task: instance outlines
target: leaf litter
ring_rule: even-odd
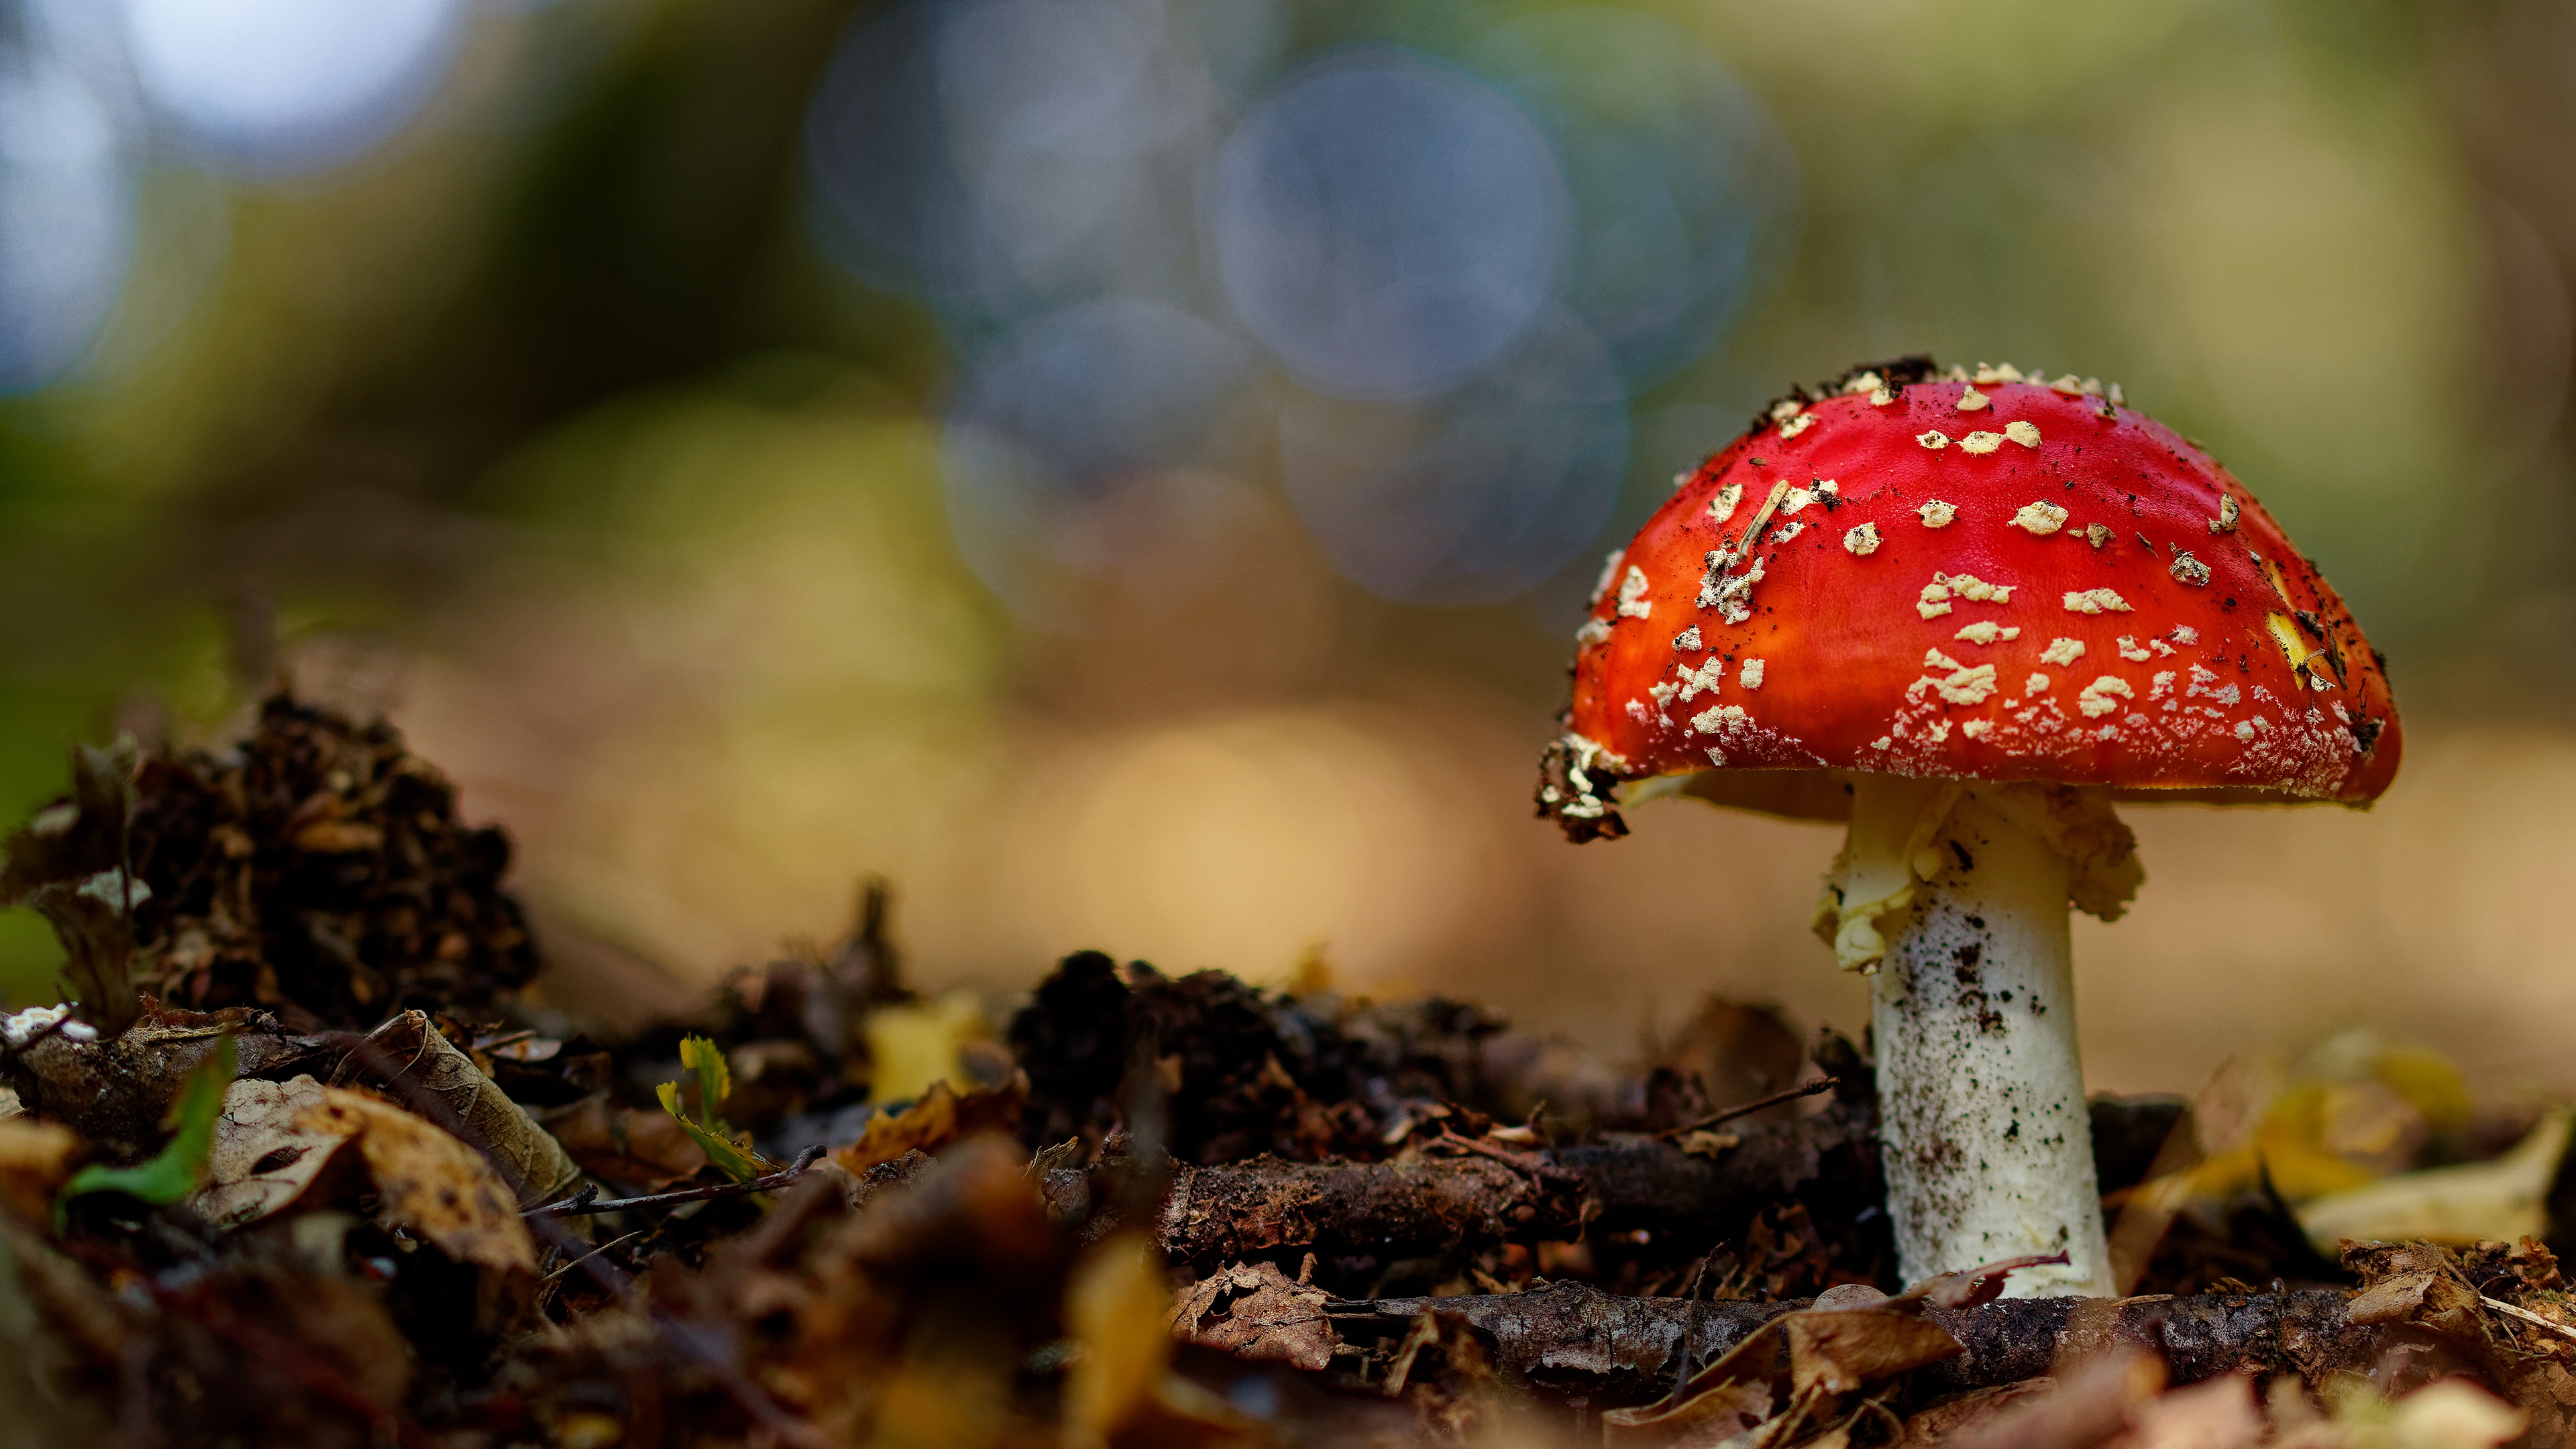
[[[503,877],[508,841],[457,821],[453,789],[398,734],[277,697],[236,750],[166,754],[128,744],[75,752],[72,792],[12,835],[0,895],[43,911],[65,943],[69,1005],[0,1024],[0,1057],[21,1107],[0,1122],[0,1413],[26,1443],[413,1445],[1199,1445],[1489,1442],[1840,1449],[1919,1444],[2140,1449],[2461,1449],[2570,1442],[2576,1415],[2576,1314],[2549,1245],[2569,1220],[2563,1112],[2471,1103],[2443,1062],[2374,1042],[2337,1039],[2299,1059],[2235,1064],[2194,1098],[2096,1100],[2097,1167],[2130,1298],[2074,1301],[2001,1298],[2023,1258],[1910,1286],[1893,1282],[1866,1053],[1831,1032],[1804,1039],[1774,1011],[1714,1000],[1629,1062],[1608,1062],[1455,1000],[1369,1001],[1336,990],[1320,959],[1283,991],[1079,951],[1055,965],[995,1041],[971,998],[926,999],[904,982],[884,884],[869,882],[849,938],[736,972],[699,1012],[613,1039],[585,1037],[524,992],[539,963]]]

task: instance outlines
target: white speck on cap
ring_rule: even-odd
[[[1677,651],[1696,651],[1704,648],[1698,624],[1693,624],[1674,638],[1673,645]]]
[[[1813,490],[1819,497],[1839,499],[1839,485],[1837,480],[1829,479],[1822,479],[1814,481]]]
[[[1922,668],[1927,672],[1936,669],[1947,671],[1956,671],[1965,667],[1958,661],[1946,655],[1936,647],[1928,648]]]
[[[2164,698],[2173,692],[2176,671],[2165,670],[2154,673],[2151,679],[2150,700]]]
[[[1762,685],[1766,670],[1765,661],[1759,658],[1749,658],[1742,662],[1737,670],[1739,683],[1743,688],[1758,690]]]
[[[1641,699],[1631,698],[1625,705],[1625,712],[1637,723],[1642,726],[1651,726],[1654,719],[1653,714]]]
[[[1843,547],[1854,556],[1866,556],[1875,552],[1880,545],[1880,538],[1874,523],[1862,523],[1847,531],[1843,540]]]
[[[2233,733],[2240,742],[2251,742],[2255,737],[2255,730],[2251,724],[2240,720],[2233,726]]]
[[[1816,420],[1812,413],[1802,413],[1781,425],[1779,431],[1780,436],[1784,441],[1796,438],[1813,426]]]
[[[2211,569],[2187,550],[2176,554],[2169,569],[2171,576],[2179,582],[2195,587],[2207,586],[2211,578]]]
[[[2068,591],[2063,594],[2063,606],[2066,610],[2095,616],[2105,612],[2130,612],[2130,605],[2110,588],[2096,588],[2083,591]]]
[[[1676,473],[1672,481],[1674,490],[1678,491],[1688,483],[1696,474],[1697,470],[1693,468],[1687,468]]]
[[[1870,394],[1870,404],[1875,407],[1886,407],[1895,400],[1895,393],[1882,385]]]
[[[1685,662],[1676,665],[1676,671],[1684,682],[1679,695],[1687,703],[1703,691],[1716,692],[1722,680],[1725,666],[1722,658],[1712,656],[1695,669]]]
[[[1652,611],[1652,602],[1644,597],[1651,589],[1650,582],[1639,567],[1630,564],[1619,586],[1619,599],[1616,612],[1619,617],[1648,618]]]
[[[2171,631],[2171,637],[2177,644],[2188,647],[2196,645],[2199,641],[2198,631],[2193,626],[2181,625]]]
[[[1947,703],[1955,705],[1973,705],[1983,702],[1994,694],[1998,686],[1996,665],[1984,664],[1968,668],[1956,668],[1944,678],[1933,681],[1934,688]]]
[[[2147,660],[2152,657],[2148,650],[2139,646],[2133,636],[2120,636],[2117,641],[2117,652],[2125,659],[2135,662]]]
[[[2087,647],[2083,641],[2066,637],[2054,637],[2041,656],[2042,662],[2054,665],[2071,664],[2083,656]]]
[[[1937,450],[1947,447],[1949,442],[1947,436],[1935,430],[1928,430],[1916,436],[1916,442],[1928,449]]]
[[[1990,400],[1986,395],[1979,393],[1972,384],[1963,391],[1956,404],[1958,411],[1967,412],[1985,409],[1990,405]]]
[[[1815,501],[1817,495],[1813,490],[1793,487],[1782,496],[1779,512],[1786,514],[1794,514]]]
[[[2124,406],[2125,402],[2121,386],[2116,381],[2109,384],[2107,389],[2108,401],[2114,407]]]
[[[1946,741],[1951,727],[1949,720],[1944,719],[1935,721],[1923,732],[1929,742],[1936,744]]]
[[[1740,482],[1734,482],[1723,487],[1712,497],[1707,510],[1713,520],[1721,524],[1729,520],[1741,502],[1745,486]]]
[[[1791,522],[1771,535],[1774,542],[1785,545],[1790,542],[1801,533],[1806,526],[1804,522]]]
[[[1936,529],[1947,526],[1955,519],[1957,511],[1955,505],[1936,499],[1927,502],[1916,510],[1924,526]]]
[[[1992,431],[1972,431],[1958,441],[1961,450],[1973,455],[1984,455],[1994,453],[2004,441],[2003,435]]]
[[[2020,382],[2023,377],[2019,370],[2008,364],[2000,365],[1991,365],[1980,362],[1971,380],[1978,384],[1990,385],[2005,382]]]
[[[1847,395],[1873,392],[1883,387],[1883,379],[1873,369],[1856,374],[1843,385],[1842,392]]]
[[[1989,620],[1985,620],[1965,625],[1954,634],[1955,639],[1983,645],[1991,644],[1999,640],[2010,641],[2017,638],[2021,630],[2016,626],[2001,626]]]
[[[2017,511],[2010,523],[2038,536],[2054,535],[2063,527],[2068,517],[2068,509],[2041,499],[2025,505]]]
[[[1937,575],[1935,581],[1924,586],[1920,593],[1917,606],[1920,616],[1927,620],[1952,612],[1952,606],[1948,601],[1952,591]]]
[[[1718,732],[1724,716],[1721,708],[1713,706],[1693,717],[1691,723],[1694,731],[1704,734],[1714,734]]]
[[[1714,767],[1724,768],[1726,762],[1726,757],[1720,748],[1713,746],[1705,747],[1705,752]]]
[[[1655,701],[1657,708],[1660,709],[1668,705],[1677,692],[1675,686],[1668,682],[1660,681],[1649,687],[1648,693]]]
[[[1993,729],[1993,720],[1978,719],[1961,722],[1961,733],[1969,739],[1981,739]]]
[[[2007,439],[2027,448],[2037,448],[2042,440],[2039,430],[2035,424],[2025,419],[2008,422],[2003,431]]]
[[[1871,748],[1882,750],[1890,748],[1892,743],[1891,736],[1883,735],[1871,743]]]
[[[2088,718],[2096,718],[2120,709],[2119,699],[2134,699],[2134,690],[2127,681],[2116,676],[2103,675],[2079,691],[2078,702],[2080,711]]]
[[[2240,506],[2232,494],[2221,493],[2218,517],[2208,522],[2209,533],[2215,534],[2235,530],[2241,514]]]
[[[2109,527],[2098,522],[2086,525],[2084,532],[2087,541],[2094,549],[2098,550],[2106,545],[2113,535]]]
[[[2025,696],[2035,696],[2046,692],[2052,685],[2051,677],[2045,673],[2033,672],[2026,679],[2023,692]]]
[[[1775,422],[1784,422],[1796,416],[1804,410],[1805,404],[1799,399],[1793,397],[1782,399],[1774,403],[1769,410],[1769,416]]]
[[[2084,390],[2082,382],[2071,373],[2062,375],[2050,384],[2053,391],[2068,395],[2081,395]]]
[[[1575,637],[1579,648],[1608,640],[1612,635],[1611,621],[1596,618],[1589,620],[1579,628]]]
[[[1944,575],[1936,573],[1934,577],[1936,582],[1944,585],[1960,596],[1974,602],[2010,603],[2010,594],[2017,586],[1989,583],[1969,574]]]

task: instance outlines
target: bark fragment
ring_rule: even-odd
[[[1240,1163],[1177,1169],[1159,1228],[1163,1249],[1174,1261],[1215,1262],[1308,1251],[1398,1257],[1507,1242],[1560,1241],[1584,1233],[1644,1231],[1702,1245],[1741,1235],[1762,1206],[1795,1196],[1865,1204],[1880,1196],[1872,1110],[1867,1099],[1844,1096],[1818,1114],[1741,1132],[1742,1144],[1710,1158],[1667,1142],[1632,1139],[1513,1154],[1518,1163],[1488,1155],[1422,1156],[1412,1161],[1295,1163],[1264,1157]]]

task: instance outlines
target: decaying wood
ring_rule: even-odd
[[[1822,1113],[1742,1132],[1740,1144],[1709,1157],[1667,1142],[1638,1138],[1530,1152],[1419,1156],[1409,1161],[1293,1163],[1265,1157],[1223,1166],[1177,1168],[1159,1226],[1164,1252],[1175,1261],[1210,1263],[1305,1251],[1403,1257],[1493,1244],[1568,1239],[1581,1233],[1641,1229],[1710,1243],[1740,1234],[1760,1208],[1796,1194],[1870,1203],[1881,1196],[1872,1108],[1865,1093],[1840,1095]]]
[[[2302,1372],[2312,1380],[2335,1371],[2365,1372],[2400,1344],[2431,1348],[2436,1341],[2419,1326],[2398,1322],[2356,1325],[2347,1316],[2348,1295],[2334,1290],[2227,1296],[2006,1300],[1958,1311],[1930,1310],[1931,1316],[1966,1345],[1966,1354],[1917,1372],[1921,1388],[1931,1393],[1995,1386],[2050,1373],[2066,1355],[2091,1356],[2123,1346],[2162,1360],[2173,1382],[2189,1382],[2240,1369]],[[1400,1338],[1426,1313],[1467,1325],[1491,1344],[1497,1365],[1524,1382],[1560,1393],[1586,1395],[1595,1406],[1649,1401],[1673,1386],[1686,1330],[1692,1364],[1706,1364],[1771,1319],[1801,1304],[1620,1297],[1580,1284],[1557,1284],[1514,1295],[1392,1299],[1328,1304],[1340,1341],[1362,1347]]]

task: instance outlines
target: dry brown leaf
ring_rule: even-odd
[[[47,1223],[55,1195],[88,1148],[79,1135],[61,1124],[36,1121],[23,1116],[0,1120],[0,1206],[27,1224]]]
[[[2347,1307],[2347,1319],[2358,1327],[2406,1319],[2421,1309],[2427,1292],[2438,1278],[2432,1271],[2417,1271],[2389,1277],[2357,1293]]]
[[[1792,1390],[1804,1394],[1812,1385],[1832,1394],[1851,1393],[1868,1383],[1964,1353],[1964,1347],[1948,1331],[1927,1319],[1889,1308],[1842,1311],[1805,1311],[1786,1315],[1785,1328],[1792,1361]]]
[[[996,1087],[971,1092],[960,1098],[944,1081],[933,1084],[920,1099],[900,1112],[871,1115],[859,1141],[832,1150],[831,1161],[858,1176],[913,1149],[933,1154],[954,1141],[984,1131],[1017,1132],[1029,1085],[1025,1074],[1015,1072],[1010,1081]]]
[[[1337,1340],[1323,1308],[1328,1296],[1323,1290],[1291,1280],[1275,1264],[1263,1263],[1221,1269],[1184,1291],[1173,1311],[1169,1326],[1174,1337],[1251,1360],[1284,1362],[1302,1370],[1319,1371],[1329,1365]]]
[[[695,1175],[708,1162],[703,1151],[666,1111],[615,1107],[603,1091],[544,1114],[537,1120],[561,1144],[581,1171],[609,1182],[629,1185],[644,1193],[660,1192]]]
[[[509,1188],[483,1158],[447,1132],[388,1103],[355,1091],[324,1087],[322,1099],[297,1114],[294,1125],[302,1132],[355,1138],[381,1201],[379,1217],[412,1229],[454,1259],[496,1269],[535,1271],[534,1247]]]
[[[283,1084],[259,1080],[237,1080],[226,1090],[222,1111],[214,1127],[207,1181],[192,1201],[197,1212],[219,1228],[240,1227],[286,1208],[304,1194],[358,1128],[355,1119],[321,1118],[303,1120],[324,1104],[328,1090],[308,1074]]]

